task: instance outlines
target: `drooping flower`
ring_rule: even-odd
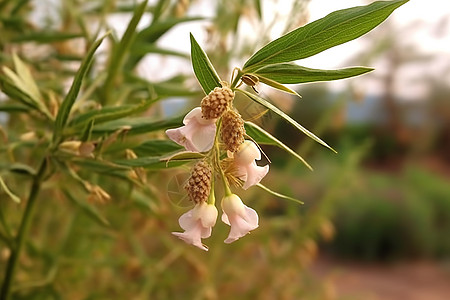
[[[227,196],[222,199],[222,208],[223,212],[222,217],[222,221],[226,224],[231,226],[230,232],[227,238],[224,242],[227,243],[231,243],[239,239],[258,227],[258,216],[257,212],[253,209],[245,205],[239,197],[235,194],[230,194],[232,195]]]
[[[166,130],[166,134],[170,139],[183,146],[189,151],[196,152],[202,152],[210,150],[212,148],[216,131],[215,119],[206,120],[202,116],[202,112],[200,107],[196,107],[187,114],[183,120],[184,126],[178,128]]]
[[[233,163],[235,167],[236,171],[236,176],[244,181],[242,188],[247,189],[252,186],[258,184],[262,179],[269,171],[269,164],[263,167],[257,166],[256,161],[261,159],[261,152],[253,141],[246,140],[239,148],[236,153],[229,153],[229,157],[233,157]]]
[[[186,231],[182,232],[172,232],[172,234],[178,237],[187,243],[195,246],[203,250],[208,251],[208,247],[203,244],[201,240],[203,238],[207,238],[211,236],[212,228],[215,225],[218,214],[217,208],[212,204],[208,204],[205,202],[200,202],[194,206],[194,208],[182,215],[179,219],[179,225]]]

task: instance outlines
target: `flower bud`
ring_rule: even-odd
[[[206,202],[209,196],[211,188],[211,179],[212,173],[210,165],[204,161],[201,161],[196,164],[192,170],[191,174],[185,186],[190,200],[197,204],[197,203]]]
[[[227,109],[231,104],[234,98],[234,92],[230,88],[226,87],[221,88],[217,87],[201,100],[201,104],[202,114],[205,119],[215,119],[220,117]]]
[[[244,121],[239,113],[232,110],[228,110],[222,117],[221,138],[225,146],[225,149],[232,152],[236,152],[239,148],[239,147],[244,141],[245,130],[244,125]]]

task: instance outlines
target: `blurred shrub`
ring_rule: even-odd
[[[359,185],[343,197],[336,209],[335,224],[337,233],[331,249],[339,255],[346,257],[374,260],[390,260],[400,258],[425,257],[439,257],[450,256],[450,242],[448,238],[450,234],[450,191],[445,180],[420,168],[406,170],[403,177],[392,174],[372,174],[365,172]]]

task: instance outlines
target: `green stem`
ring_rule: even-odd
[[[16,247],[11,249],[11,255],[9,258],[5,273],[4,281],[0,293],[0,300],[8,300],[10,296],[11,286],[17,266],[19,259],[21,251],[25,243],[28,233],[31,222],[36,201],[41,185],[44,174],[47,166],[47,162],[46,158],[44,158],[36,175],[33,180],[30,192],[25,210],[16,239]]]

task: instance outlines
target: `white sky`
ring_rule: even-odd
[[[433,55],[434,59],[430,63],[413,66],[407,66],[400,70],[397,91],[400,96],[410,99],[418,99],[427,92],[428,86],[420,80],[424,76],[441,77],[445,68],[450,68],[450,22],[437,25],[446,16],[450,16],[450,1],[442,0],[411,0],[398,9],[388,18],[389,26],[385,23],[373,30],[378,35],[391,30],[400,31],[398,43],[402,45],[413,44],[421,53]],[[349,60],[357,53],[371,46],[370,41],[363,37],[325,51],[312,57],[299,61],[301,65],[316,68],[331,69],[349,66]],[[182,26],[177,26],[160,40],[161,46],[189,53],[189,32],[192,32],[201,45],[205,44],[206,35],[204,29],[208,22],[192,22]],[[311,0],[309,6],[309,22],[319,19],[333,11],[369,3],[369,1],[357,0]],[[164,72],[161,72],[161,65],[151,66],[148,62],[140,70],[151,77],[160,79],[169,77],[180,71],[191,72],[191,67],[180,59],[167,57],[164,61]],[[263,5],[263,13],[267,22],[272,21],[275,12],[279,15],[271,32],[275,32],[285,26],[283,21],[288,16],[291,0],[264,0]],[[377,94],[380,90],[376,78],[386,72],[386,61],[380,60],[371,62],[370,67],[377,69],[370,74],[351,79],[352,84],[371,94]],[[202,15],[210,17],[215,13],[210,1],[194,1],[190,11],[191,15]],[[258,33],[254,24],[244,22],[240,25],[245,28],[249,38],[255,38]],[[329,82],[330,88],[340,90],[348,84],[349,80]],[[146,62],[154,61],[150,55]],[[412,30],[407,30],[413,26],[417,27]],[[274,34],[273,39],[279,36]]]

